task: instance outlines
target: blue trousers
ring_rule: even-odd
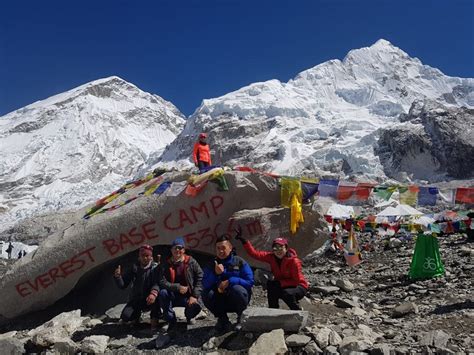
[[[189,296],[187,295],[183,295],[177,292],[170,291],[166,289],[160,289],[159,296],[160,304],[163,310],[164,319],[168,322],[176,322],[176,315],[172,307],[185,307],[185,314],[187,321],[197,316],[201,310],[201,307],[198,302],[191,305],[188,304]]]
[[[247,307],[250,300],[250,294],[245,287],[239,285],[229,286],[223,294],[214,289],[208,290],[203,293],[203,300],[204,304],[216,318],[227,318],[227,313],[234,312],[240,316]]]

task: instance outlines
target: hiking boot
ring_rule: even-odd
[[[215,330],[219,333],[225,333],[231,330],[232,325],[228,318],[226,317],[220,317],[217,322],[215,326]]]
[[[162,331],[169,334],[175,332],[177,328],[177,321],[175,320],[171,320],[173,321],[167,322],[169,323],[162,327]]]
[[[156,332],[158,330],[159,320],[157,319],[152,319],[150,320],[151,330],[152,332]]]

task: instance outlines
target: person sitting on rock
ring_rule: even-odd
[[[171,334],[176,330],[177,319],[173,307],[180,306],[185,308],[185,316],[188,324],[193,324],[193,319],[201,312],[201,307],[198,301],[201,295],[202,287],[203,272],[197,261],[193,258],[185,253],[185,243],[183,238],[178,238],[173,241],[171,250],[172,256],[164,263],[160,266],[159,279],[159,284],[160,288],[159,297],[160,303],[163,309],[165,319],[168,323],[168,333]]]
[[[250,301],[252,288],[254,284],[253,272],[248,263],[243,259],[236,255],[228,235],[223,235],[216,239],[215,249],[217,255],[212,266],[208,267],[204,270],[203,290],[203,300],[204,304],[212,313],[218,319],[215,328],[219,333],[230,330],[231,326],[227,313],[232,312],[237,313],[237,322],[235,326],[235,330],[241,330],[241,316],[243,312],[247,307]]]
[[[122,275],[121,267],[120,265],[115,269],[114,278],[117,285],[120,289],[126,289],[132,282],[132,287],[128,303],[125,306],[121,314],[121,319],[125,322],[138,321],[141,315],[142,311],[151,310],[150,316],[151,320],[151,327],[153,331],[157,329],[159,320],[161,314],[160,303],[156,300],[159,291],[158,282],[158,263],[153,261],[153,248],[149,245],[142,245],[139,249],[138,263],[134,264],[130,270]]]
[[[242,237],[241,229],[239,229],[235,238],[241,242],[249,255],[255,259],[270,264],[271,270],[275,280],[268,280],[267,285],[267,296],[269,308],[279,308],[279,299],[283,300],[291,310],[300,310],[299,301],[307,294],[308,284],[302,272],[301,260],[297,256],[296,252],[293,248],[288,248],[288,241],[284,238],[279,237],[273,240],[272,248],[273,252],[256,250],[253,246],[251,242]]]
[[[212,164],[211,159],[210,147],[206,140],[207,140],[207,133],[199,133],[199,139],[194,145],[193,154],[193,158],[195,165],[199,170],[203,170],[203,168],[208,167]]]

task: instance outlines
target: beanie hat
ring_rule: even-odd
[[[146,244],[144,245],[142,245],[139,249],[139,254],[142,255],[150,255],[150,257],[153,253],[153,249],[150,245]]]

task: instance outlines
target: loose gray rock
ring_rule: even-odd
[[[118,349],[129,345],[133,343],[134,337],[130,335],[128,335],[124,338],[116,339],[111,340],[108,344],[108,348],[113,349]]]
[[[345,337],[340,345],[339,350],[339,352],[343,355],[352,355],[354,351],[355,352],[363,352],[371,348],[371,347],[373,343],[371,339],[351,336],[347,337]]]
[[[126,304],[119,304],[113,307],[112,307],[105,312],[105,313],[110,319],[114,319],[116,320],[120,319],[121,314]]]
[[[301,328],[305,326],[308,318],[308,311],[297,311],[277,309],[273,309],[261,307],[249,307],[242,313],[242,329],[245,331],[254,332],[252,331],[261,332],[277,329],[282,329],[287,332],[298,332]]]
[[[295,334],[293,334],[286,338],[286,344],[290,347],[302,347],[308,344],[311,340],[311,338],[305,335]]]
[[[248,355],[274,354],[285,354],[288,350],[285,342],[284,333],[284,329],[275,329],[268,333],[264,333],[253,343],[249,350]]]
[[[339,353],[337,347],[333,346],[329,346],[324,349],[324,355],[339,355]]]
[[[58,315],[42,325],[28,332],[28,336],[32,338],[32,342],[37,345],[45,347],[49,347],[58,341],[62,341],[64,338],[68,338],[83,325],[82,324],[86,317],[81,317],[81,310],[73,310],[75,311],[65,312]]]
[[[329,344],[329,334],[330,336],[332,330],[326,327],[324,327],[320,329],[316,329],[316,333],[312,332],[314,336],[316,344],[323,349],[327,347]]]
[[[344,308],[348,308],[359,307],[359,305],[351,300],[343,298],[337,297],[336,297],[334,301],[337,307]]]
[[[397,238],[391,238],[388,245],[390,249],[400,248],[402,245],[403,244],[401,240]]]
[[[447,348],[437,348],[436,350],[436,354],[439,355],[451,355],[456,354],[456,352]],[[471,353],[470,351],[469,353]]]
[[[93,335],[83,339],[81,343],[80,348],[82,352],[97,354],[101,354],[104,353],[107,347],[109,339],[109,336],[101,335]]]
[[[336,286],[346,292],[350,292],[354,290],[354,286],[350,281],[343,279],[338,279],[336,282]]]
[[[470,248],[465,246],[460,248],[459,253],[462,256],[474,256],[474,249],[472,249]]]
[[[332,330],[331,331],[329,335],[328,342],[329,340],[329,345],[338,346],[341,344],[343,339],[341,337],[336,331]]]
[[[320,293],[324,295],[328,295],[340,292],[340,288],[335,286],[318,286],[313,288],[313,291],[317,293]]]
[[[15,338],[11,336],[2,336],[5,334],[1,334],[3,335],[0,335],[0,345],[1,353],[4,354],[21,354],[25,353],[25,348],[24,346],[26,341]]]
[[[418,309],[417,305],[412,302],[408,302],[400,305],[393,309],[393,317],[397,317],[396,318],[405,316],[406,315],[412,313],[418,313]]]
[[[363,316],[367,314],[367,312],[361,308],[359,307],[354,307],[347,311],[357,316]]]
[[[423,334],[419,343],[422,345],[430,346],[434,346],[438,348],[445,348],[451,336],[442,330],[433,330]]]
[[[53,351],[60,354],[75,354],[79,349],[79,345],[69,338],[64,338],[64,339],[56,341],[53,347]]]
[[[308,354],[322,354],[323,352],[324,351],[320,349],[314,341],[310,341],[303,349],[304,352]]]
[[[83,323],[83,327],[84,326],[88,328],[92,328],[98,325],[103,324],[103,322],[101,320],[94,318],[90,319],[86,319]]]
[[[370,351],[370,355],[390,355],[392,348],[387,344],[375,344]]]

